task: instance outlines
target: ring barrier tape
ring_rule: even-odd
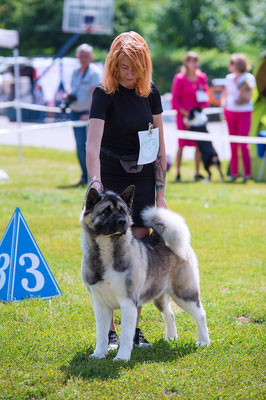
[[[217,137],[210,133],[205,133],[193,131],[179,130],[177,130],[177,134],[178,138],[191,140],[210,141],[217,139]],[[257,137],[243,136],[233,135],[229,135],[227,136],[226,137],[226,141],[233,143],[241,143],[260,144],[266,144],[266,137]]]
[[[39,104],[26,103],[15,100],[14,101],[2,102],[0,102],[0,109],[8,108],[10,107],[27,109],[41,111],[60,113],[62,113],[62,112],[61,108],[52,106],[38,105]],[[213,107],[209,108],[204,110],[204,111],[207,115],[214,114],[222,113],[223,109],[220,107]],[[162,113],[166,116],[175,116],[177,112],[175,111],[177,110],[166,110]],[[68,107],[66,110],[67,114],[71,111]]]
[[[88,126],[89,121],[64,121],[62,122],[49,123],[41,124],[35,124],[26,126],[20,126],[10,129],[0,129],[0,134],[6,134],[20,132],[20,133],[27,132],[39,129],[45,129],[61,127],[77,127]],[[63,113],[59,107],[50,107],[32,104],[28,103],[24,103],[17,101],[12,101],[10,102],[4,102],[0,103],[0,108],[6,108],[10,107],[10,106],[42,111]],[[208,133],[208,134],[200,132],[183,130],[177,130],[177,134],[178,138],[192,140],[211,141],[217,138],[212,134]],[[226,138],[227,141],[233,143],[266,144],[266,137],[254,137],[244,136],[228,135]],[[222,112],[222,108],[218,107],[214,107],[205,111],[207,115],[208,114]],[[163,112],[163,115],[175,115],[177,110],[167,110]]]
[[[21,102],[14,100],[15,101],[4,102],[0,102],[0,109],[8,108],[10,107],[27,109],[32,110],[49,112],[60,113],[61,115],[62,111],[61,108],[52,106],[47,106],[35,104]],[[71,110],[68,107],[66,110],[66,113],[70,113]]]
[[[14,102],[13,101],[9,101],[7,102],[0,102],[0,109],[4,109],[7,108],[12,107],[14,106]]]
[[[24,126],[17,127],[10,129],[0,129],[0,135],[3,134],[10,134],[20,132],[22,133],[41,129],[47,129],[61,127],[79,127],[86,126],[88,125],[88,121],[66,121],[62,122],[49,123],[41,124],[36,124]]]
[[[217,114],[221,114],[223,112],[223,108],[219,107],[212,107],[210,108],[204,109],[203,111],[206,115]],[[178,111],[170,109],[168,110],[164,110],[163,115],[166,116],[175,116],[177,112]]]

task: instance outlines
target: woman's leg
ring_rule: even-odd
[[[85,126],[83,127],[74,127],[74,134],[76,142],[76,147],[77,155],[80,165],[82,173],[81,177],[80,182],[84,184],[87,184],[88,180],[86,164],[86,152],[87,132],[87,127]]]
[[[247,143],[242,143],[240,144],[241,148],[242,156],[244,172],[244,177],[246,178],[250,178],[251,174],[251,159],[250,155],[249,146]],[[239,118],[239,135],[242,136],[248,136],[249,134],[251,123],[251,112],[243,112],[238,114],[242,114]]]
[[[180,173],[181,163],[182,159],[183,147],[179,147],[177,153],[176,160],[177,170],[177,174],[179,177]]]
[[[238,122],[237,113],[235,112],[230,111],[226,110],[225,113],[225,117],[228,127],[229,135],[237,135],[238,133]],[[231,159],[230,163],[231,175],[235,177],[239,176],[238,175],[238,147],[237,143],[230,143],[231,151]]]
[[[178,148],[176,157],[177,175],[177,180],[180,180],[180,173],[182,158],[184,143],[183,139],[178,139]],[[187,128],[183,121],[183,116],[182,114],[178,112],[177,115],[176,123],[177,125],[177,130],[187,130]]]

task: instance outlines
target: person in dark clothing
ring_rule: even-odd
[[[110,51],[106,59],[102,84],[94,90],[92,101],[87,146],[87,167],[89,176],[93,181],[92,186],[100,192],[104,188],[120,193],[130,185],[135,185],[135,194],[133,206],[133,235],[140,240],[150,234],[150,229],[144,226],[140,213],[145,206],[151,205],[167,208],[165,196],[166,157],[163,131],[161,98],[158,90],[151,80],[152,72],[152,65],[148,46],[144,39],[137,33],[132,31],[123,33],[116,37],[111,46]],[[139,328],[136,328],[134,343],[141,346],[149,345]],[[113,321],[109,335],[109,344],[115,348],[118,341]],[[141,309],[139,307],[138,312],[137,327]]]

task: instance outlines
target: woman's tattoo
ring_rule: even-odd
[[[162,161],[162,156],[158,155],[156,161],[154,162],[155,178],[156,190],[157,192],[165,187],[166,171],[167,170],[163,168]]]

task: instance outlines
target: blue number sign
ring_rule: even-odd
[[[60,290],[55,279],[40,250],[23,216],[18,207],[17,207],[11,219],[0,243],[0,300],[5,301],[18,301],[28,297],[38,297],[46,299],[61,294]]]

